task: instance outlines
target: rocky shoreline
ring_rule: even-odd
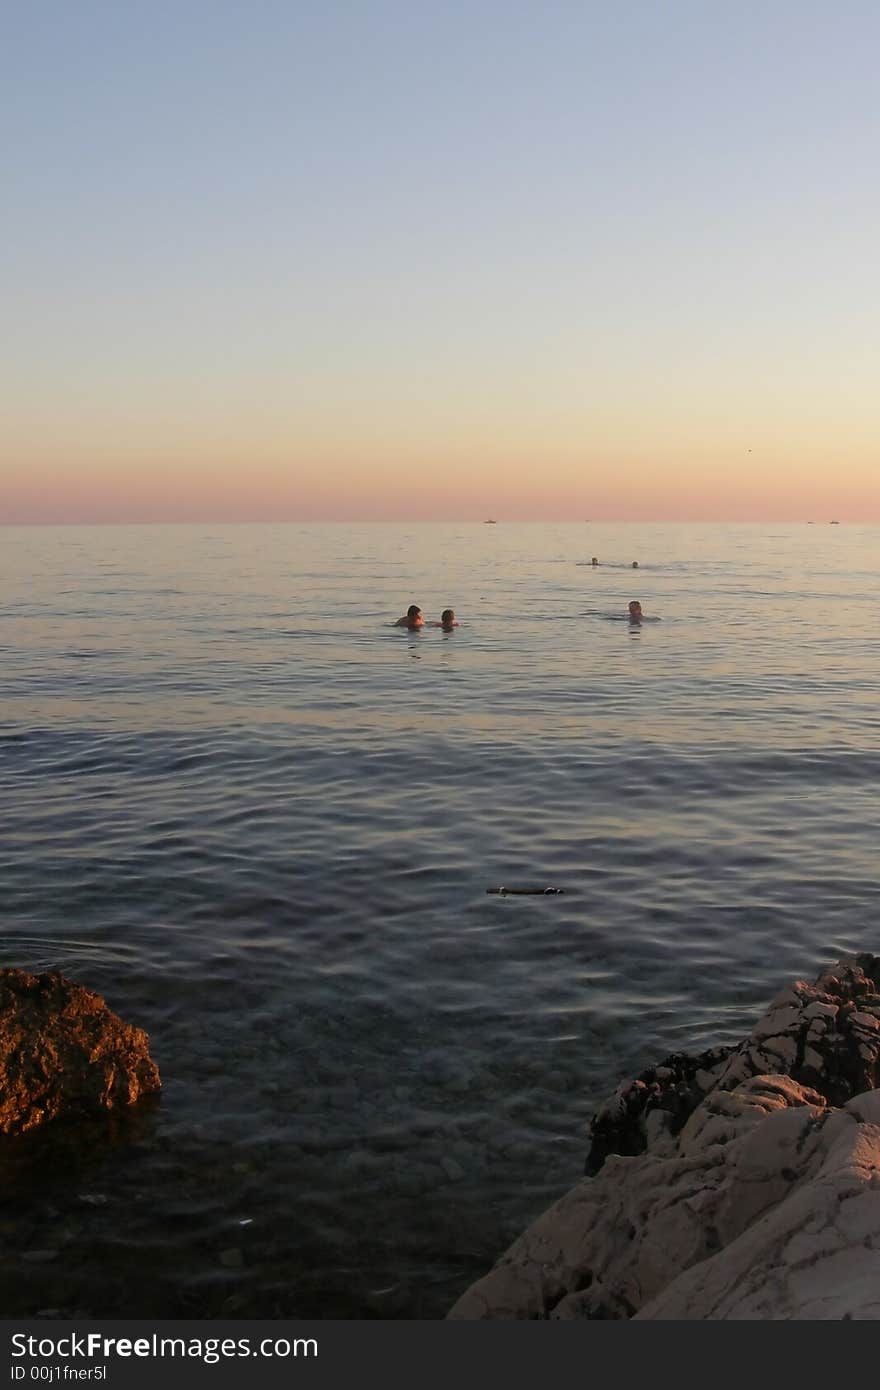
[[[880,956],[862,954],[842,959],[810,984],[799,981],[774,1000],[745,1041],[692,1057],[676,1053],[618,1088],[593,1118],[585,1178],[525,1231],[489,1272],[466,1291],[447,1316],[452,1319],[880,1319],[880,968]]]
[[[841,960],[811,983],[797,982],[777,998],[742,1043],[690,1055],[676,1052],[619,1087],[593,1117],[584,1178],[525,1231],[488,1272],[462,1295],[448,1314],[449,1319],[879,1319],[880,1302],[880,956],[862,954]],[[39,975],[0,969],[0,1135],[25,1136],[52,1120],[83,1121],[141,1113],[133,1103],[158,1092],[161,1084],[145,1032],[118,1019],[100,996],[54,973]],[[52,1253],[35,1250],[22,1258]]]

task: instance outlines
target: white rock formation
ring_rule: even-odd
[[[880,1319],[880,1089],[850,1100],[843,1109],[811,1113],[809,1106],[794,1114],[802,1124],[795,1134],[798,1163],[781,1199],[755,1219],[749,1211],[749,1197],[762,1188],[767,1193],[780,1179],[778,1143],[787,1141],[776,1117],[756,1129],[753,1142],[733,1173],[728,1196],[729,1236],[721,1252],[682,1273],[635,1315],[642,1319]]]
[[[680,1066],[654,1068],[651,1080],[623,1087],[602,1111],[601,1145],[607,1153],[619,1121],[623,1146],[633,1148],[633,1116],[645,1151],[637,1155],[609,1153],[595,1176],[583,1180],[525,1232],[490,1272],[463,1295],[448,1316],[457,1319],[507,1318],[806,1319],[880,1318],[880,1090],[875,1089],[880,1048],[880,1001],[872,977],[880,972],[880,958],[865,956],[841,962],[812,986],[800,983],[777,1000],[742,1047],[709,1057],[711,1068],[689,1067],[686,1091],[695,1104],[685,1122]],[[665,1085],[677,1087],[669,1108],[663,1108]],[[805,1073],[819,1084],[805,1085]]]

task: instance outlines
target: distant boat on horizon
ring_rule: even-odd
[[[831,520],[829,524],[834,525],[840,525],[839,521],[835,520]]]
[[[494,519],[486,519],[483,524],[497,524],[497,521]]]

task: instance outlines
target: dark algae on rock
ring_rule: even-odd
[[[675,1053],[622,1084],[593,1116],[585,1173],[590,1176],[598,1172],[609,1154],[634,1156],[645,1152],[650,1131],[665,1128],[675,1136],[711,1090],[730,1090],[751,1076],[780,1073],[820,1093],[832,1106],[839,1106],[880,1084],[880,956],[864,953],[844,961],[820,975],[812,985],[799,980],[775,1000],[747,1039],[734,1047],[720,1047],[694,1055]]]

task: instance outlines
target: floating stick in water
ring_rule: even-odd
[[[560,895],[564,893],[564,889],[556,887],[532,888],[510,888],[503,886],[495,888],[490,888],[486,890],[487,894],[499,895],[503,896],[512,895]]]

